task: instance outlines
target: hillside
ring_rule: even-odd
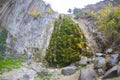
[[[97,73],[100,77],[96,79],[100,80],[98,79],[101,77],[102,79],[109,80],[115,80],[113,79],[119,80],[119,75],[118,71],[119,67],[119,62],[120,58],[119,57],[120,53],[119,46],[120,48],[119,37],[120,36],[119,34],[120,22],[119,24],[120,18],[120,7],[119,0],[115,1],[111,1],[107,0],[96,3],[98,4],[89,5],[86,7],[80,10],[79,15],[79,16],[77,15],[75,14],[75,18],[74,18],[77,23],[79,23],[79,25],[83,24],[85,26],[82,26],[81,29],[83,28],[84,35],[85,34],[89,34],[85,36],[89,38],[87,40],[90,42],[88,43],[93,43],[88,45],[92,47],[96,57],[95,56],[95,60],[94,67]],[[100,64],[102,62],[102,60],[104,65],[100,67]],[[97,64],[98,62],[99,64],[99,68]],[[99,59],[101,59],[100,62],[100,63],[99,63]],[[116,59],[118,61],[113,61]],[[91,41],[89,41],[90,39],[91,37]],[[98,48],[99,50],[99,51],[97,50]],[[96,43],[96,48],[95,46]],[[91,80],[93,80],[92,78]],[[77,19],[76,17],[77,16]],[[117,63],[114,63],[115,62]],[[115,66],[116,65],[118,66]],[[81,78],[82,80],[82,77]],[[117,78],[114,78],[115,77]]]
[[[72,14],[60,14],[56,12],[51,8],[50,4],[46,4],[43,0],[0,0],[0,80],[119,80],[120,74],[120,41],[120,5],[119,0],[107,0],[101,1],[95,4],[91,4],[82,9],[76,8],[77,11]],[[80,46],[79,48],[78,42]]]

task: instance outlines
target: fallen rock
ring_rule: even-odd
[[[101,57],[96,57],[94,63],[94,67],[98,69],[100,68],[104,68],[106,65],[105,58]]]
[[[105,71],[104,73],[104,70],[101,68],[97,70],[98,74],[100,75],[104,75]]]
[[[105,57],[105,54],[100,53],[96,53],[95,56],[98,57]]]
[[[93,68],[93,66],[89,66],[89,67],[80,71],[80,75],[79,80],[94,80],[96,78],[96,74]]]
[[[108,66],[112,67],[118,62],[119,54],[116,53],[116,54],[111,55],[110,59],[108,61]]]
[[[83,66],[87,65],[88,61],[88,58],[86,57],[82,57],[80,61],[79,62],[79,66]]]
[[[31,69],[25,68],[21,68],[19,69],[15,69],[9,72],[5,73],[1,75],[0,76],[0,80],[28,80],[32,79],[37,75],[35,71]]]
[[[23,80],[29,80],[30,78],[30,76],[26,74],[24,75],[23,76]]]
[[[117,68],[117,72],[120,77],[120,61]]]
[[[92,63],[94,61],[90,58],[89,57],[87,62],[89,63]]]
[[[76,66],[71,66],[63,68],[62,69],[61,73],[64,75],[70,75],[76,72]]]
[[[116,77],[118,76],[117,71],[117,66],[115,66],[109,70],[104,74],[103,79]]]
[[[112,52],[114,50],[110,48],[106,50],[105,53],[108,54]]]

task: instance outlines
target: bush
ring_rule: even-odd
[[[6,49],[6,41],[8,32],[5,28],[1,27],[3,28],[0,28],[0,59],[3,59],[3,57],[5,54],[4,53]]]
[[[91,11],[92,18],[93,17],[96,21],[97,17],[97,14],[93,11]]]
[[[48,80],[54,75],[51,73],[42,73],[38,75],[35,77],[35,80]]]
[[[52,12],[52,9],[49,8],[45,11],[49,14],[52,14],[53,10]]]
[[[74,8],[73,11],[74,16],[75,15],[74,19],[78,19],[83,16],[82,10],[79,8]]]
[[[20,64],[25,60],[22,58],[16,58],[11,56],[7,56],[5,57],[4,55],[5,59],[0,59],[0,74],[5,73],[3,72],[7,72],[15,68],[21,68],[19,67],[23,64]]]
[[[109,5],[107,6],[102,10],[99,11],[99,15],[97,15],[97,22],[99,27],[100,25],[100,29],[104,34],[105,35],[107,44],[113,46],[120,44],[119,42],[120,38],[120,7],[116,6],[112,7]]]
[[[32,11],[27,13],[35,18],[37,18],[41,16],[43,14],[40,12]]]
[[[55,21],[54,26],[54,30],[52,34],[49,46],[47,50],[46,49],[46,54],[45,58],[47,62],[48,62],[50,66],[54,66],[54,67],[58,66],[62,67],[60,66],[66,66],[70,64],[80,60],[80,58],[78,52],[77,43],[81,42],[83,46],[83,55],[86,55],[88,52],[86,48],[87,44],[86,45],[86,40],[84,36],[79,28],[78,24],[75,24],[70,18],[66,17],[62,18],[64,19],[60,19],[57,21]],[[82,35],[83,37],[80,36]]]

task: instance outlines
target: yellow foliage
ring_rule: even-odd
[[[101,21],[105,19],[103,18],[106,18],[112,11],[112,4],[110,2],[108,5],[103,8],[105,9],[103,9],[98,12],[99,15],[98,20]]]
[[[105,8],[105,9],[99,11],[100,16],[104,17],[108,16],[111,11],[111,7],[110,9],[107,5]]]
[[[120,31],[119,33],[120,29],[120,9],[119,5],[115,5],[113,6],[110,2],[106,7],[98,12],[96,22],[97,20],[97,25],[98,25],[101,31],[102,31],[106,38],[106,40],[107,40],[109,41],[106,43],[110,44],[114,44],[112,45],[117,44],[118,44],[118,43],[120,40]]]
[[[41,12],[31,11],[32,12],[28,12],[28,14],[36,18],[40,17],[42,15]]]
[[[52,9],[49,8],[45,11],[49,14],[53,13],[52,12]]]

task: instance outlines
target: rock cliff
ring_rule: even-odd
[[[0,0],[0,25],[6,27],[6,28],[8,31],[8,37],[6,41],[7,45],[7,49],[6,53],[13,54],[24,54],[22,53],[29,55],[34,55],[32,54],[38,52],[42,55],[39,56],[43,56],[45,55],[44,53],[49,43],[50,36],[52,32],[53,28],[54,21],[58,16],[58,14],[52,10],[49,4],[45,4],[42,0]]]

